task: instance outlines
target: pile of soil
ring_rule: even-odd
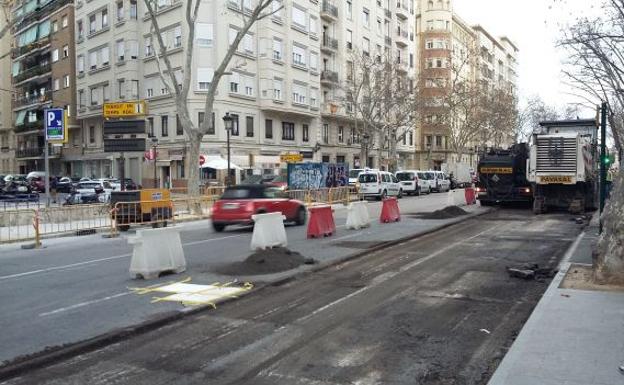
[[[428,213],[416,214],[412,216],[422,219],[448,219],[466,215],[469,213],[457,206],[449,206],[442,209],[438,210]]]
[[[226,265],[218,269],[218,273],[229,275],[247,276],[248,275],[258,275],[276,273],[294,269],[304,264],[313,264],[317,262],[311,258],[306,258],[299,253],[283,247],[277,247],[272,249],[260,250],[253,253],[242,262],[238,262]]]

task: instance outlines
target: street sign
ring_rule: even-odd
[[[280,161],[283,163],[293,163],[302,162],[303,160],[303,155],[301,154],[282,154],[284,155],[280,155]]]
[[[202,155],[200,155],[199,158],[199,165],[202,166],[205,162],[206,160],[204,156]]]
[[[145,120],[140,119],[138,120],[110,120],[104,121],[103,134],[106,135],[140,134],[145,134]]]
[[[147,112],[145,101],[141,100],[139,101],[130,102],[112,103],[104,103],[103,108],[103,114],[104,118],[114,118],[144,116]]]
[[[44,119],[46,139],[48,141],[55,141],[53,140],[64,141],[65,139],[64,120],[64,110],[61,108],[55,108],[51,109],[44,109]]]
[[[104,152],[144,152],[146,148],[146,142],[144,138],[138,138],[116,139],[108,139],[104,138]]]

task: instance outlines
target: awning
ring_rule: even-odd
[[[204,169],[209,168],[217,170],[228,170],[228,164],[227,160],[219,156],[205,156],[206,161],[200,168]],[[230,161],[230,169],[242,170],[243,169]]]
[[[16,126],[19,126],[24,124],[24,120],[26,113],[26,111],[24,110],[17,112],[16,121]]]

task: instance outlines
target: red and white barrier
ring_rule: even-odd
[[[396,222],[400,221],[400,213],[398,205],[397,198],[388,198],[383,200],[382,211],[381,210],[380,221],[382,223]]]
[[[315,238],[331,236],[336,232],[336,228],[333,215],[333,211],[331,206],[318,206],[314,207],[309,207],[309,218],[307,230],[307,238]]]
[[[476,204],[476,196],[475,189],[471,187],[465,189],[464,192],[466,204],[469,205]]]
[[[283,221],[287,218],[280,212],[276,212],[272,213],[251,215],[254,222],[254,228],[250,248],[254,250],[270,248],[279,246],[286,247],[287,245],[287,238]]]
[[[356,230],[368,227],[370,226],[370,217],[369,212],[367,206],[368,202],[364,201],[357,201],[349,204],[348,210],[348,214],[346,224],[346,229],[354,229]]]

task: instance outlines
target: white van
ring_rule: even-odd
[[[450,190],[450,180],[448,176],[444,172],[440,171],[429,171],[426,173],[432,174],[433,176],[432,190],[438,192],[444,192]]]
[[[380,200],[388,196],[396,196],[397,198],[401,198],[403,194],[403,189],[397,178],[389,172],[366,170],[368,171],[361,172],[358,177],[359,186],[360,186],[359,192],[363,198],[375,197],[376,199]]]
[[[430,185],[425,175],[421,171],[415,170],[405,170],[396,172],[395,176],[396,176],[400,183],[404,193],[408,195],[419,195],[423,193],[430,193],[431,191]]]

